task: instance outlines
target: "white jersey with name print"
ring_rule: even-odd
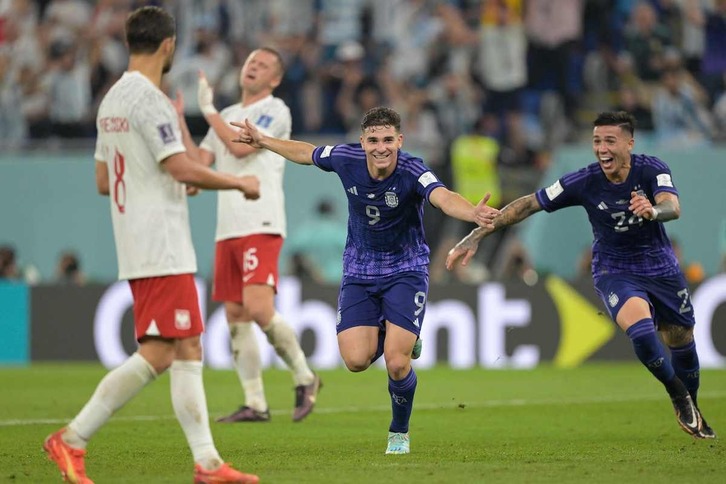
[[[282,186],[286,160],[283,157],[269,150],[262,149],[242,158],[233,156],[211,128],[199,147],[214,154],[217,170],[238,176],[251,175],[258,177],[260,184],[260,198],[256,200],[247,200],[238,193],[218,191],[216,241],[256,234],[277,234],[286,237],[285,200]],[[225,121],[243,121],[247,119],[265,134],[276,138],[289,139],[291,131],[291,117],[289,109],[281,99],[270,95],[244,108],[240,103],[228,107],[219,113]]]
[[[109,90],[100,105],[97,117],[98,136],[95,153],[95,160],[108,164],[110,200],[120,279],[133,279],[196,272],[196,261],[190,230],[185,185],[176,181],[159,163],[170,156],[185,151],[176,112],[167,96],[147,78],[137,71],[125,73]]]

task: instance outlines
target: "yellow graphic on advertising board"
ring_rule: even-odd
[[[553,300],[561,321],[560,342],[553,362],[556,367],[567,368],[578,366],[608,342],[615,334],[615,324],[595,306],[563,280],[555,276],[549,276],[545,282],[546,287]]]

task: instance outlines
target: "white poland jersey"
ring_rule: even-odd
[[[98,135],[95,153],[95,160],[108,164],[110,200],[120,279],[133,279],[196,272],[196,261],[190,230],[185,186],[175,180],[159,163],[170,156],[185,151],[176,112],[166,95],[147,78],[138,72],[125,72],[103,98],[98,111],[97,120]]]
[[[217,241],[257,234],[277,234],[286,237],[285,203],[283,185],[285,158],[269,150],[262,149],[242,158],[233,156],[211,128],[200,145],[201,148],[214,154],[217,170],[238,176],[255,175],[260,181],[260,198],[256,200],[247,200],[237,192],[225,191],[218,191],[217,221],[216,236]],[[281,99],[270,95],[245,107],[240,103],[227,107],[219,113],[225,121],[243,121],[247,119],[265,134],[278,138],[289,139],[291,131],[291,117],[289,109]]]

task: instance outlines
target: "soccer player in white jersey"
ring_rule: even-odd
[[[280,83],[284,72],[283,62],[278,52],[271,48],[264,47],[251,52],[240,71],[241,100],[218,113],[213,104],[213,92],[202,72],[200,78],[198,102],[210,126],[209,131],[199,147],[195,145],[184,121],[182,102],[176,104],[186,147],[191,156],[206,165],[215,163],[219,171],[236,175],[254,175],[260,179],[261,195],[258,200],[248,201],[224,192],[219,192],[213,294],[213,300],[223,301],[229,326],[235,367],[245,395],[245,403],[230,415],[220,418],[218,422],[263,422],[271,420],[263,385],[260,352],[253,326],[256,322],[278,354],[291,370],[295,386],[295,406],[292,419],[298,423],[312,411],[320,385],[320,378],[310,370],[295,333],[273,306],[278,279],[278,259],[286,232],[284,204],[283,179],[285,160],[275,153],[232,142],[238,131],[229,125],[229,121],[248,118],[260,129],[272,136],[289,139],[291,130],[291,117],[289,109],[282,100],[271,94]]]
[[[172,406],[194,456],[194,483],[258,483],[258,477],[235,470],[221,459],[212,439],[202,378],[200,335],[204,328],[193,276],[196,264],[189,226],[185,184],[194,187],[229,190],[233,196],[253,198],[259,197],[259,180],[250,176],[241,177],[216,172],[190,159],[186,154],[176,113],[170,101],[160,89],[162,77],[170,68],[175,48],[175,21],[171,15],[158,7],[143,7],[131,13],[126,22],[126,38],[130,56],[128,69],[102,100],[97,117],[98,136],[95,154],[97,188],[101,194],[109,195],[119,268],[119,278],[128,280],[134,300],[135,335],[139,344],[138,351],[102,379],[95,392],[78,415],[64,428],[47,437],[43,449],[57,465],[66,481],[85,484],[93,482],[86,475],[84,458],[88,441],[118,410],[161,373],[170,368]]]

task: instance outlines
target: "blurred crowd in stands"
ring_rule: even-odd
[[[165,1],[111,0],[0,0],[0,145],[12,148],[50,142],[62,147],[80,138],[91,140],[95,133],[94,116],[102,95],[127,67],[122,28],[128,11],[146,3],[165,7],[176,16],[178,45],[174,66],[165,79],[168,95],[184,94],[187,120],[194,136],[202,136],[208,128],[196,102],[198,71],[203,70],[214,88],[217,108],[239,100],[239,70],[250,50],[266,44],[280,50],[287,67],[284,81],[274,93],[289,105],[293,119],[293,137],[357,140],[362,112],[377,105],[388,105],[402,114],[406,150],[420,156],[452,187],[476,203],[484,190],[492,192],[499,206],[535,189],[554,149],[568,141],[589,141],[591,121],[599,110],[623,109],[635,114],[639,124],[638,139],[647,138],[662,147],[702,146],[726,141],[726,0],[187,0]],[[432,230],[430,244],[436,248],[441,230]],[[439,219],[427,223],[439,228]]]
[[[569,139],[576,139],[596,111],[620,107],[636,113],[642,130],[652,131],[666,142],[703,144],[726,137],[726,97],[723,90],[726,67],[726,0],[187,0],[165,1],[113,0],[0,0],[0,136],[6,143],[49,138],[81,138],[94,136],[94,114],[100,98],[127,67],[122,26],[129,10],[143,4],[161,5],[173,12],[178,22],[178,48],[174,68],[167,78],[169,94],[182,91],[193,131],[200,136],[207,128],[196,104],[197,72],[201,68],[215,87],[220,107],[238,100],[238,71],[249,50],[267,44],[280,50],[288,66],[285,80],[276,92],[292,109],[294,134],[356,134],[361,112],[378,104],[390,105],[404,114],[406,139],[433,165],[447,157],[441,151],[457,137],[474,133],[493,138],[503,147],[502,163],[542,164],[540,152]]]
[[[10,244],[0,245],[0,283],[4,281],[22,281],[30,285],[34,285],[44,282],[39,270],[33,264],[28,262],[24,263],[18,256],[14,246]],[[80,258],[73,250],[65,250],[59,254],[56,267],[52,279],[46,280],[48,282],[61,285],[82,286],[86,285],[86,277],[81,268]]]

